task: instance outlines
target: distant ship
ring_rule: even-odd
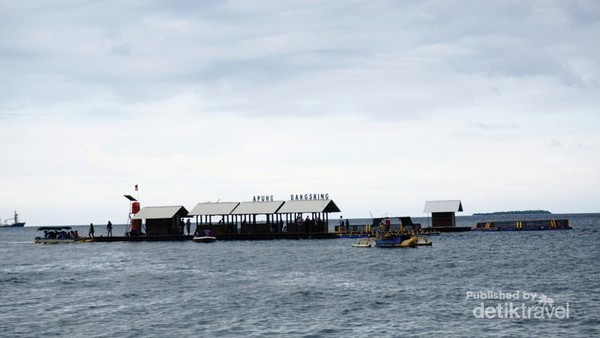
[[[19,222],[19,216],[17,212],[15,210],[14,214],[14,218],[8,219],[5,220],[0,226],[5,227],[24,227],[24,226],[26,222]]]

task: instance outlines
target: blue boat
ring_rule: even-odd
[[[375,247],[385,248],[408,247],[416,246],[417,237],[407,234],[400,234],[388,233],[381,236],[375,239]]]
[[[362,238],[367,238],[371,236],[371,234],[369,233],[339,233],[335,235],[338,238],[345,238],[345,239],[349,238],[353,239]]]

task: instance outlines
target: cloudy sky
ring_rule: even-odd
[[[129,202],[121,195],[131,193],[137,183],[142,205],[183,205],[190,210],[198,201],[250,201],[254,195],[268,194],[285,201],[294,193],[328,193],[348,218],[382,214],[422,216],[425,200],[462,199],[466,214],[506,210],[545,209],[555,212],[600,212],[600,3],[596,1],[345,1],[88,1],[84,0],[22,1],[0,0],[0,219],[10,218],[15,209],[32,225],[103,223],[126,223]]]

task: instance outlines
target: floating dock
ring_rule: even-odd
[[[476,227],[472,230],[479,231],[535,231],[558,230],[568,230],[572,229],[567,219],[561,219],[557,220],[551,219],[553,220],[538,220],[516,221],[494,221],[477,223]]]
[[[438,226],[438,227],[425,228],[427,229],[430,229],[434,231],[441,232],[467,232],[472,230],[471,227],[458,227],[454,226],[442,227]]]
[[[220,235],[215,236],[218,241],[241,241],[246,240],[250,241],[255,240],[290,240],[313,239],[332,239],[337,238],[335,233],[308,233],[304,234],[296,233],[292,233],[288,234],[284,233],[280,233],[276,234],[266,234]],[[87,238],[85,242],[139,242],[174,241],[192,241],[193,235],[185,236],[187,235],[181,236],[176,235],[174,236],[123,236]]]

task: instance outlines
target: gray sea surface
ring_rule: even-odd
[[[600,214],[552,215],[553,218],[569,218],[574,230],[529,232],[468,233],[447,233],[431,237],[434,246],[411,249],[358,249],[351,246],[353,239],[316,240],[226,241],[207,244],[184,242],[93,243],[58,245],[34,245],[35,228],[0,228],[0,337],[168,337],[183,336],[264,337],[379,337],[430,336],[459,337],[499,336],[557,336],[596,337],[600,335]],[[527,316],[500,318],[511,305],[515,307],[537,310],[568,309],[568,313],[549,312],[553,316],[538,318]],[[457,226],[470,226],[487,219],[506,219],[505,215],[459,217]],[[545,219],[547,215],[521,216],[516,218]],[[124,227],[116,226],[114,234],[124,234]],[[491,317],[478,318],[486,310]],[[105,230],[98,225],[96,235]],[[88,232],[81,226],[79,234]],[[351,220],[360,225],[364,220]],[[493,299],[480,299],[489,294]]]

